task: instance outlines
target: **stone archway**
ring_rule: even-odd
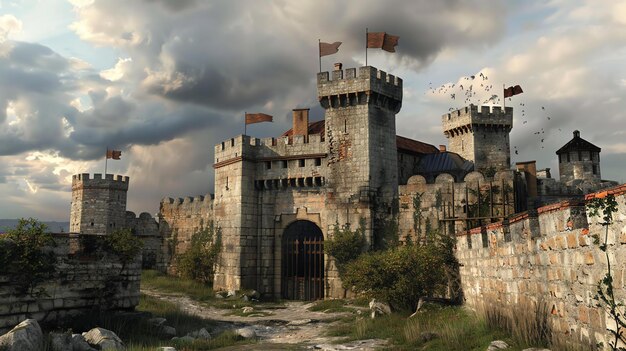
[[[288,225],[283,232],[282,245],[282,275],[281,294],[283,298],[295,300],[315,300],[324,298],[324,267],[323,234],[320,228],[313,222],[306,220],[298,220]]]

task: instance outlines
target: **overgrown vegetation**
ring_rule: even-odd
[[[179,274],[183,277],[195,280],[207,284],[212,283],[218,257],[222,247],[221,236],[221,228],[216,226],[212,220],[207,227],[193,234],[191,240],[190,246],[187,251],[177,256],[177,265]]]
[[[25,219],[21,218],[15,229],[9,230],[4,237],[0,239],[0,275],[8,275],[13,283],[17,285],[18,293],[25,294],[35,298],[47,294],[46,290],[39,285],[54,275],[56,268],[56,257],[53,251],[55,243],[51,234],[46,232],[47,226],[33,218]]]
[[[103,247],[106,252],[116,256],[122,265],[119,273],[125,269],[127,265],[137,258],[143,247],[143,243],[140,238],[132,234],[131,229],[119,229],[104,237],[104,243]]]
[[[613,195],[603,192],[596,195],[586,206],[591,217],[601,216],[602,220],[599,224],[605,228],[605,234],[603,240],[597,235],[594,235],[594,242],[605,254],[607,265],[607,270],[605,276],[597,283],[597,294],[595,297],[602,302],[597,307],[604,307],[615,324],[615,329],[607,328],[613,339],[608,342],[610,349],[624,351],[626,348],[619,345],[626,343],[626,336],[623,331],[626,329],[626,320],[625,316],[626,310],[622,302],[617,301],[614,290],[614,281],[610,256],[608,250],[608,237],[609,227],[613,222],[613,215],[618,211],[618,204]]]
[[[365,221],[361,218],[358,229],[352,230],[349,224],[347,224],[341,227],[336,223],[333,234],[331,238],[324,241],[324,251],[329,255],[333,257],[341,276],[345,271],[346,265],[361,255],[367,249],[367,242],[365,236]]]
[[[162,292],[176,294],[184,294],[197,301],[207,301],[213,299],[215,293],[210,285],[196,281],[191,279],[171,276],[166,275],[154,270],[143,270],[141,277],[141,284],[143,289],[157,290]]]

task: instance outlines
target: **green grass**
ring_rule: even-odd
[[[166,275],[154,270],[143,270],[141,277],[141,287],[153,290],[158,290],[162,292],[176,294],[182,294],[187,296],[196,301],[207,301],[215,299],[215,293],[210,285],[205,284],[189,279],[180,278]]]
[[[76,332],[86,331],[96,326],[111,330],[117,334],[126,344],[129,351],[152,351],[161,346],[172,346],[181,351],[195,351],[210,350],[227,346],[248,344],[254,341],[243,339],[230,330],[215,336],[210,340],[197,340],[192,343],[184,343],[177,341],[173,341],[160,337],[154,328],[148,324],[146,318],[135,318],[121,317],[110,313],[102,312],[74,319],[67,327]],[[178,308],[175,304],[142,294],[136,310],[140,312],[149,312],[155,317],[162,317],[167,319],[166,325],[176,328],[177,336],[183,336],[190,332],[205,328],[210,332],[217,325],[214,321],[185,313]]]

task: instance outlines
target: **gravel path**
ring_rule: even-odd
[[[303,349],[340,350],[371,350],[379,348],[387,343],[383,340],[370,340],[341,344],[332,344],[338,342],[343,338],[325,336],[327,331],[338,323],[337,319],[350,314],[346,312],[334,313],[313,312],[307,309],[313,304],[297,301],[289,301],[284,304],[284,308],[276,308],[264,309],[262,304],[255,307],[255,311],[271,312],[268,316],[247,316],[227,315],[234,310],[226,309],[220,309],[197,302],[186,296],[169,294],[158,291],[142,289],[141,292],[149,296],[174,303],[184,312],[216,321],[221,325],[217,328],[230,329],[242,326],[250,326],[254,328],[260,340],[256,348],[252,344],[250,350],[270,349],[274,350],[281,349],[280,344],[290,346],[286,348],[292,349],[296,344],[301,345]],[[268,343],[277,344],[271,345],[261,346]]]

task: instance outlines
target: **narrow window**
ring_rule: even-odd
[[[221,150],[224,150],[225,148],[225,144],[223,141],[221,144]]]
[[[235,146],[235,142],[234,138],[231,138],[231,146]]]
[[[266,169],[269,170],[272,168],[272,163],[271,161],[267,161],[265,162],[266,166]]]
[[[299,159],[298,162],[299,167],[305,167],[305,159]]]
[[[321,160],[323,159],[319,158],[316,158],[315,161],[315,166],[321,166]]]
[[[288,168],[288,161],[286,160],[281,161],[282,164],[282,168]]]
[[[598,170],[597,165],[592,165],[593,170],[593,174],[596,175],[598,174]]]
[[[347,119],[345,119],[344,122],[344,133],[347,133]]]

